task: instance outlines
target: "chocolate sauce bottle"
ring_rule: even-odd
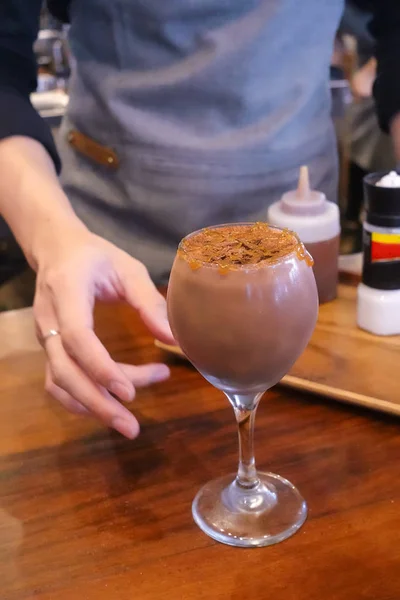
[[[280,201],[270,206],[268,213],[268,222],[272,225],[282,228],[287,228],[297,233],[303,243],[314,259],[314,274],[316,279],[320,304],[335,299],[337,294],[339,245],[340,237],[340,221],[338,205],[328,201],[322,192],[310,189],[308,171],[307,166],[301,167],[297,190],[290,191],[283,195]]]

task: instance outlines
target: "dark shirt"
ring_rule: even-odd
[[[36,89],[37,81],[36,77],[37,67],[32,47],[38,33],[40,11],[43,0],[0,0],[0,139],[14,135],[21,135],[33,138],[42,143],[51,155],[59,171],[60,162],[50,130],[32,106],[28,96]],[[372,11],[371,31],[376,41],[376,55],[378,62],[378,74],[374,88],[377,110],[380,124],[383,130],[388,131],[392,117],[400,111],[400,0],[357,0],[358,5]],[[68,7],[71,0],[48,0],[48,5],[54,16],[65,22],[68,18]]]

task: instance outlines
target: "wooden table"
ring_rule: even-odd
[[[185,363],[173,364],[171,381],[139,393],[134,409],[143,427],[140,437],[132,442],[90,420],[80,419],[68,414],[43,392],[43,355],[34,338],[30,309],[0,315],[0,600],[159,600],[225,599],[234,600],[400,600],[400,420],[281,389],[271,391],[259,408],[256,442],[259,468],[273,470],[295,482],[309,503],[309,519],[299,533],[285,542],[269,548],[246,550],[219,545],[208,538],[192,523],[191,500],[203,482],[235,469],[237,445],[233,415],[224,398]],[[98,312],[98,331],[116,358],[139,363],[162,356],[131,310],[123,307],[102,307]]]

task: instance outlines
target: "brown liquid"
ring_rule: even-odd
[[[329,240],[315,243],[306,244],[307,249],[314,259],[314,273],[316,280],[319,298],[319,303],[324,303],[335,299],[337,295],[338,273],[339,237],[339,235]]]
[[[168,294],[168,312],[173,333],[184,352],[202,374],[214,385],[226,391],[241,393],[252,393],[265,390],[281,379],[304,349],[314,328],[318,310],[316,287],[312,269],[308,265],[308,254],[303,253],[296,237],[289,232],[283,232],[263,225],[262,245],[262,252],[254,251],[252,259],[243,250],[243,256],[238,257],[237,236],[248,247],[256,232],[253,225],[227,226],[204,231],[187,238],[181,245],[172,269]],[[227,259],[221,252],[226,246],[233,250]],[[217,236],[211,237],[206,231],[218,232]],[[196,269],[191,268],[196,260]]]

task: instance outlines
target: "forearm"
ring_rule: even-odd
[[[0,141],[0,213],[7,222],[24,252],[30,265],[36,270],[38,254],[49,241],[66,229],[85,228],[75,214],[58,181],[53,162],[45,149],[38,141],[25,137],[10,137]]]

